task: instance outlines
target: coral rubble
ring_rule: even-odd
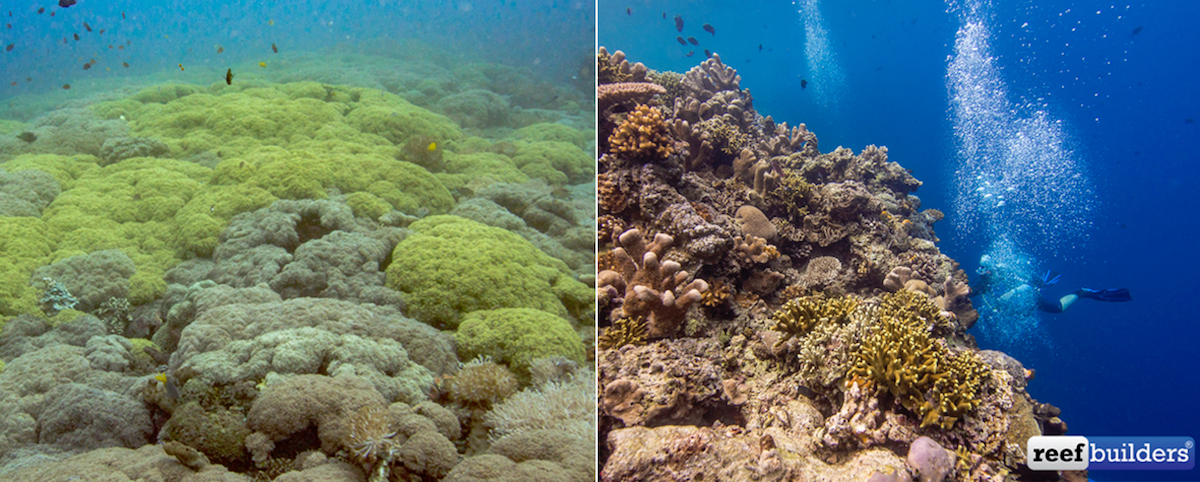
[[[597,348],[602,480],[1013,480],[1024,467],[1023,445],[1029,436],[1064,431],[1056,409],[1045,409],[1027,393],[1023,366],[1004,354],[980,351],[966,331],[976,319],[963,270],[937,248],[933,225],[943,217],[937,210],[920,210],[919,181],[889,157],[886,148],[870,146],[857,154],[844,147],[821,153],[815,133],[759,115],[737,72],[715,54],[685,74],[646,71],[619,52],[599,54],[601,104],[598,161],[599,224],[596,289],[601,334]]]

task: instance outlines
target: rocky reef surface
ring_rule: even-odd
[[[74,99],[68,105],[7,123],[0,140],[0,417],[0,480],[459,480],[587,481],[596,478],[594,376],[589,360],[594,334],[594,128],[589,90],[548,84],[528,70],[489,64],[451,62],[410,52],[401,59],[354,55],[336,60],[303,53],[283,58],[294,69],[271,78],[249,74],[209,85],[170,83]]]
[[[1024,443],[1032,435],[1065,433],[1057,408],[1034,400],[1025,388],[1032,372],[1004,353],[979,349],[967,331],[978,317],[968,297],[967,277],[956,262],[938,250],[934,224],[944,216],[936,209],[923,209],[915,192],[922,183],[889,157],[886,147],[869,146],[857,153],[842,147],[821,152],[816,133],[759,115],[740,77],[716,55],[685,73],[656,72],[602,47],[597,56],[599,128],[597,295],[601,328],[597,343],[602,480],[858,480],[862,481],[1035,480],[1024,464]]]

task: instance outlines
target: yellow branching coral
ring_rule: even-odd
[[[635,110],[629,113],[625,121],[620,124],[609,139],[611,150],[614,154],[625,154],[639,160],[659,160],[664,159],[672,153],[672,143],[667,126],[664,122],[661,112],[646,105],[638,105]]]
[[[797,298],[791,300],[784,304],[773,316],[774,323],[772,330],[781,332],[783,335],[776,344],[782,344],[794,337],[805,335],[820,323],[843,323],[858,305],[858,300],[849,296],[834,298],[827,297],[821,293],[816,295]]]
[[[647,334],[645,321],[641,318],[631,318],[625,317],[617,320],[600,335],[597,339],[597,345],[602,349],[608,349],[619,348],[625,345],[632,345],[639,346],[645,344]]]
[[[934,306],[928,300],[911,297],[903,291],[882,296],[881,303],[854,356],[854,366],[850,369],[847,383],[860,382],[885,388],[906,408],[917,414],[921,421],[921,427],[937,425],[947,430],[965,413],[975,408],[980,402],[977,394],[990,372],[986,365],[970,352],[952,353],[942,341],[930,336],[929,306]],[[935,316],[938,308],[932,307]]]
[[[718,280],[714,282],[711,288],[703,293],[702,304],[709,307],[713,307],[721,305],[729,298],[732,293],[732,287],[728,284]]]

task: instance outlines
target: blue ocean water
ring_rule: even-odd
[[[1055,298],[1081,288],[1129,288],[1134,301],[1116,304],[1082,299],[1061,315],[1031,311],[1033,296],[1022,310],[986,313],[972,331],[982,347],[1004,350],[1038,372],[1028,390],[1037,399],[1060,407],[1072,433],[1086,435],[1200,435],[1200,418],[1195,410],[1200,377],[1191,361],[1200,333],[1190,301],[1198,264],[1194,248],[1198,215],[1191,202],[1200,134],[1200,92],[1198,55],[1200,4],[1175,2],[931,2],[810,0],[793,2],[599,2],[599,43],[653,69],[683,72],[702,61],[705,48],[717,53],[740,73],[759,113],[793,124],[804,122],[819,138],[822,153],[841,145],[859,151],[869,144],[888,146],[890,157],[922,179],[922,207],[943,210],[948,217],[937,226],[941,249],[974,274],[984,253],[1026,282],[1050,269],[1064,276],[1044,292]],[[1197,480],[1196,473],[1091,473],[1093,480]],[[696,38],[698,45],[677,43],[675,36]],[[684,19],[683,32],[676,32],[674,16]]]
[[[157,2],[80,0],[73,6],[61,9],[55,1],[7,2],[0,9],[6,29],[0,31],[0,100],[22,94],[39,94],[70,84],[73,89],[101,89],[120,84],[123,78],[156,74],[165,79],[206,83],[222,79],[228,66],[265,64],[267,69],[276,68],[281,55],[300,52],[360,53],[374,43],[419,39],[441,53],[459,54],[539,71],[556,80],[578,76],[583,52],[569,46],[590,44],[594,34],[594,1],[568,0],[478,2],[469,0],[336,2],[305,0],[290,2],[219,1]]]

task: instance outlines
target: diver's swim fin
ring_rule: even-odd
[[[1132,301],[1131,295],[1128,289],[1109,289],[1099,290],[1083,288],[1075,293],[1082,298],[1094,299],[1094,300],[1110,302],[1121,302]]]

